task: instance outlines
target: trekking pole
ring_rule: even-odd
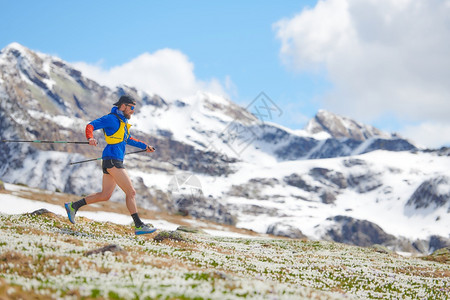
[[[94,161],[100,160],[103,158],[102,157],[98,158],[92,159],[81,161],[69,163],[69,165],[81,164],[82,163]],[[126,155],[132,154],[139,153],[147,151],[146,148],[145,150],[141,150],[133,152],[125,153],[125,155]]]
[[[62,144],[89,144],[89,142],[73,141],[52,141],[34,140],[1,140],[1,142],[6,143],[43,143]]]

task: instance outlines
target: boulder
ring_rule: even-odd
[[[299,229],[293,226],[285,224],[279,222],[277,223],[271,224],[268,228],[266,232],[268,234],[296,239],[303,239],[307,238]]]
[[[37,215],[50,214],[54,215],[55,214],[50,211],[44,208],[42,208],[37,210],[36,210],[30,213],[30,215],[35,216]]]
[[[377,244],[381,244],[382,245],[394,241],[396,238],[392,235],[385,233],[377,224],[364,220],[360,220],[347,216],[338,215],[327,219],[329,221],[333,221],[334,224],[328,228],[324,236],[325,239],[332,240],[337,242],[367,247]]]
[[[167,239],[173,240],[174,241],[185,242],[189,242],[190,240],[184,237],[180,232],[176,231],[161,231],[158,235],[154,237],[154,241],[159,242],[161,242]]]
[[[127,254],[127,252],[121,247],[115,244],[111,244],[100,248],[88,251],[83,255],[88,256],[95,254],[100,254],[98,253],[105,254],[103,253],[110,251],[108,252]]]

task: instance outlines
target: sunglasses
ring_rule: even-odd
[[[134,110],[135,106],[133,105],[126,104],[126,106],[130,107],[131,110]]]

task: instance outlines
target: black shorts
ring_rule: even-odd
[[[103,160],[102,165],[103,173],[105,174],[109,174],[107,170],[108,169],[115,167],[119,169],[124,169],[123,161],[114,159],[105,159],[107,160]]]

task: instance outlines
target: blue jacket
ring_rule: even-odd
[[[111,110],[111,113],[95,120],[89,123],[86,130],[86,135],[88,135],[88,128],[91,124],[94,130],[103,129],[106,135],[111,136],[119,130],[120,124],[118,117],[126,124],[128,123],[128,119],[123,115],[121,111],[118,111],[118,108],[114,106]],[[115,144],[108,144],[105,148],[102,155],[102,160],[109,159],[115,159],[123,161],[125,154],[126,144],[142,149],[146,149],[147,145],[143,142],[133,138],[129,135],[128,130],[126,125],[125,130],[124,139],[122,142]]]

